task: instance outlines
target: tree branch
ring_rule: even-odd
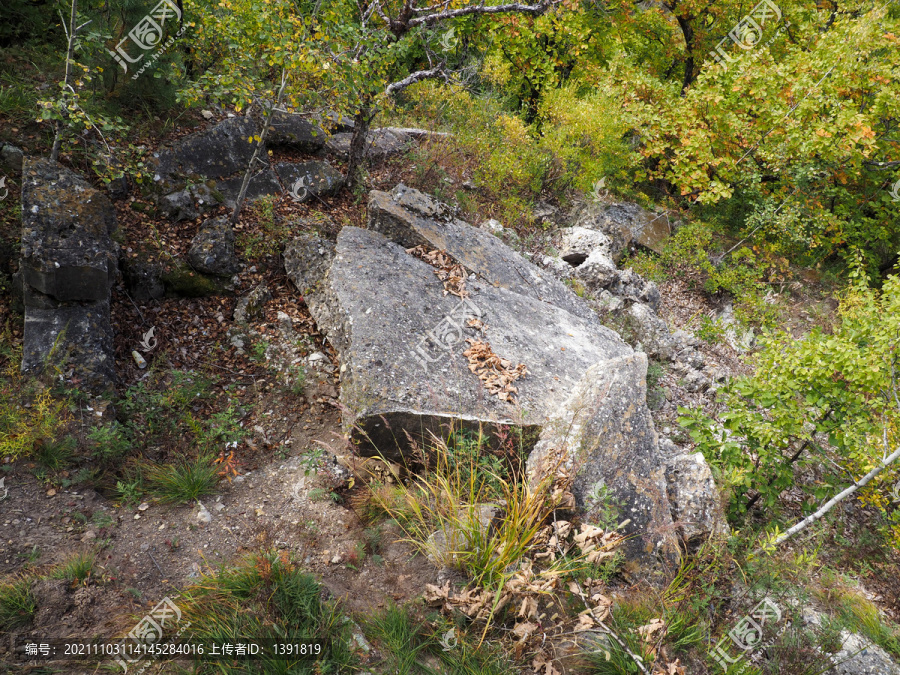
[[[881,464],[867,474],[861,479],[850,486],[828,501],[818,510],[783,533],[773,542],[772,546],[777,546],[788,539],[807,528],[811,524],[820,519],[836,505],[866,485],[886,468],[900,457],[900,445],[896,450],[883,460]]]
[[[444,64],[442,63],[434,68],[426,70],[417,71],[402,79],[387,86],[385,92],[388,96],[392,96],[398,92],[422,80],[442,78],[446,81],[450,79],[449,75],[444,69]]]
[[[409,29],[418,25],[431,25],[448,19],[475,14],[520,13],[527,13],[538,15],[543,13],[552,6],[557,4],[562,0],[544,0],[538,4],[530,5],[519,3],[489,6],[481,5],[475,5],[453,10],[448,10],[409,20],[406,24]]]

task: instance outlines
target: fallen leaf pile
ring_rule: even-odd
[[[598,561],[613,553],[624,539],[621,535],[584,524],[574,526],[570,521],[557,521],[542,530],[538,535],[528,557],[523,558],[519,567],[498,591],[471,585],[454,592],[449,581],[440,586],[426,584],[424,598],[429,604],[440,607],[447,613],[461,612],[475,622],[487,622],[503,614],[501,610],[509,608],[505,615],[514,617],[514,623],[508,634],[514,638],[514,647],[517,657],[529,652],[534,654],[532,666],[535,671],[551,675],[558,672],[552,664],[553,660],[546,650],[550,645],[549,637],[593,630],[610,615],[612,600],[602,592],[605,588],[604,581],[587,578],[581,585],[573,581],[563,583],[571,572],[553,565],[539,570],[538,562],[554,562],[559,556],[572,552],[585,561]],[[578,596],[586,608],[573,618],[568,611],[561,592],[566,589]]]
[[[420,259],[432,266],[435,273],[444,285],[444,295],[452,294],[461,298],[468,298],[469,294],[465,287],[467,275],[464,267],[456,262],[445,250],[429,250],[424,244],[406,250],[407,253]]]
[[[511,403],[515,402],[515,396],[518,392],[517,388],[511,385],[514,381],[527,374],[527,370],[524,364],[519,364],[513,369],[510,361],[502,358],[495,354],[487,341],[476,340],[469,338],[465,340],[471,347],[462,353],[467,357],[469,364],[469,370],[477,375],[491,394],[497,395],[499,399]]]

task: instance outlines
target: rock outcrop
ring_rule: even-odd
[[[676,563],[679,556],[678,542],[670,511],[664,467],[661,461],[656,433],[646,401],[647,357],[641,351],[594,364],[570,391],[569,396],[551,415],[528,461],[529,476],[538,481],[548,473],[564,471],[573,478],[572,491],[585,519],[590,523],[598,512],[617,511],[616,521],[626,522],[621,531],[629,538],[624,547],[630,559],[657,560],[666,566]]]
[[[113,335],[110,323],[110,289],[117,273],[117,246],[111,236],[116,226],[115,211],[107,196],[61,165],[46,159],[26,159],[24,163],[22,200],[23,220],[20,274],[22,282],[25,313],[23,372],[38,372],[47,367],[59,368],[61,373],[79,381],[80,386],[95,391],[102,390],[115,382]]]
[[[631,349],[614,332],[604,326],[583,300],[551,275],[525,260],[493,235],[457,219],[450,208],[428,196],[400,185],[389,193],[374,191],[369,196],[369,230],[345,226],[334,243],[309,235],[296,239],[285,251],[285,268],[304,298],[319,327],[341,356],[341,399],[347,431],[362,454],[381,454],[397,462],[415,460],[414,449],[429,443],[429,433],[445,436],[449,427],[517,425],[532,439],[543,433],[529,463],[537,470],[543,459],[563,450],[573,477],[576,499],[590,519],[592,494],[603,488],[621,507],[626,534],[641,534],[627,546],[630,558],[670,563],[678,559],[677,537],[669,506],[665,473],[646,401],[646,356]]]

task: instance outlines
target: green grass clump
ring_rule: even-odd
[[[23,578],[0,584],[0,631],[9,631],[29,625],[37,609],[37,604],[31,590],[31,583],[29,579]]]
[[[325,645],[323,653],[315,660],[275,660],[270,653],[259,660],[230,662],[219,660],[197,663],[195,674],[231,675],[241,673],[319,675],[354,672],[357,659],[351,647],[351,624],[340,612],[336,603],[323,598],[323,589],[313,577],[299,570],[286,553],[267,552],[248,557],[233,567],[223,567],[217,574],[205,577],[201,583],[186,590],[178,601],[183,613],[182,622],[190,621],[190,634],[184,638],[200,640],[251,640],[278,639],[286,642],[321,639]]]
[[[193,501],[214,492],[219,479],[217,467],[208,456],[201,456],[194,460],[184,459],[172,464],[147,463],[144,468],[144,477],[147,482],[148,491],[165,503],[181,503]]]
[[[63,579],[74,585],[78,585],[86,582],[93,572],[96,561],[96,556],[91,552],[82,552],[74,555],[55,569],[51,575],[52,578]]]

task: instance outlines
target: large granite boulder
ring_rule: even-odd
[[[674,564],[679,558],[678,541],[670,512],[664,468],[659,453],[658,440],[646,401],[647,356],[640,351],[615,357],[592,365],[576,385],[567,389],[568,397],[550,415],[539,440],[528,459],[528,469],[531,480],[539,480],[549,472],[565,471],[573,479],[572,492],[587,521],[612,508],[618,511],[617,520],[628,521],[621,531],[629,538],[624,547],[629,559],[658,560],[663,566]]]
[[[371,191],[368,200],[369,228],[385,234],[389,238],[407,248],[422,245],[446,251],[468,270],[497,288],[510,290],[542,303],[553,305],[587,321],[599,323],[596,316],[583,300],[553,276],[523,258],[496,237],[483,229],[475,228],[454,217],[450,208],[430,196],[400,184],[390,192]]]
[[[387,128],[377,128],[369,131],[366,142],[366,157],[375,160],[383,159],[389,156],[405,152],[414,142],[412,138],[403,132],[395,129]],[[335,133],[326,141],[325,150],[330,154],[341,159],[346,159],[349,154],[352,133]]]
[[[508,289],[472,275],[466,284],[470,296],[464,299],[446,293],[433,267],[377,232],[345,226],[339,235],[331,261],[328,243],[307,237],[289,246],[285,254],[287,272],[302,293],[317,324],[341,356],[343,372],[341,398],[346,408],[344,423],[365,454],[381,453],[393,459],[403,458],[410,448],[406,433],[419,443],[428,439],[427,432],[446,433],[443,425],[513,424],[536,428],[592,364],[632,353],[630,348],[594,317],[582,318],[559,306],[534,298],[531,287]],[[498,356],[509,361],[512,368],[523,363],[528,373],[513,383],[517,390],[513,403],[491,393],[483,381],[470,370],[465,351],[473,344],[466,340],[487,342]]]
[[[260,133],[254,120],[244,117],[237,117],[227,119],[208,129],[188,135],[174,143],[172,147],[163,149],[157,154],[154,181],[163,185],[176,183],[187,178],[200,177],[215,179],[226,178],[246,169],[255,149],[254,137]]]
[[[23,165],[21,262],[20,266],[25,313],[23,372],[37,372],[49,365],[68,371],[88,389],[103,389],[115,380],[109,302],[111,285],[117,274],[117,246],[111,236],[116,226],[115,210],[107,196],[58,163],[43,159],[26,158]]]

